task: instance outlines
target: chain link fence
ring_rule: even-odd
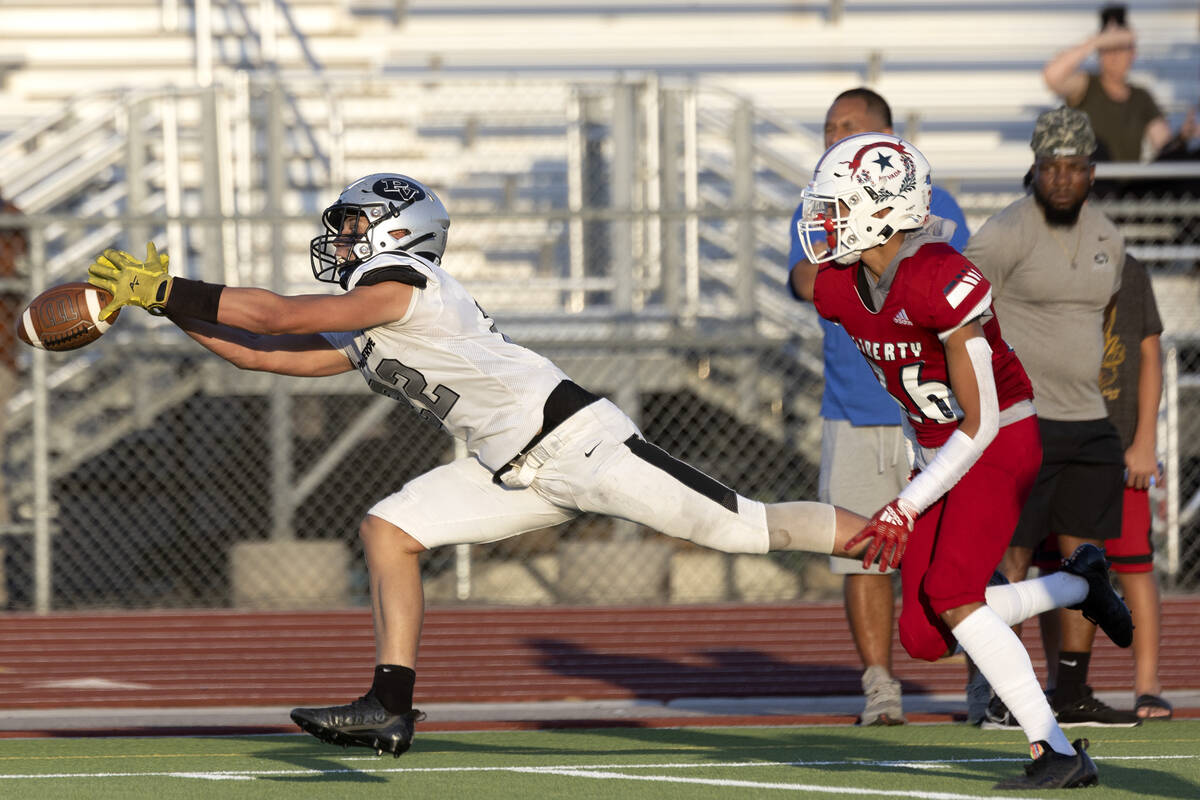
[[[332,607],[365,603],[367,585],[357,528],[365,509],[409,479],[458,455],[454,441],[405,406],[369,392],[355,373],[314,381],[244,373],[210,356],[162,321],[131,311],[101,341],[74,353],[19,352],[17,390],[8,402],[4,474],[10,517],[2,535],[5,608]],[[765,501],[815,498],[820,449],[819,403],[821,388],[819,333],[799,303],[796,330],[785,336],[764,334],[755,319],[707,319],[684,325],[651,304],[634,316],[601,318],[563,314],[495,314],[502,331],[555,360],[579,383],[611,398],[638,421],[649,440],[751,497]],[[585,516],[563,526],[488,545],[447,548],[427,554],[423,563],[429,603],[481,602],[507,604],[830,600],[841,590],[822,557],[798,553],[738,557],[709,551],[618,520]],[[1167,385],[1159,449],[1174,451],[1175,471],[1157,494],[1155,538],[1159,564],[1172,588],[1193,591],[1200,582],[1200,422],[1200,343],[1196,277],[1188,265],[1159,263],[1155,278],[1166,329]],[[756,226],[785,226],[784,209],[757,213]],[[10,321],[30,293],[14,295]],[[1168,531],[1173,502],[1178,538]],[[469,218],[461,226],[498,224]]]
[[[648,83],[526,87],[372,86],[384,98],[439,91],[402,107],[424,110],[394,135],[409,157],[375,155],[359,140],[383,138],[361,130],[321,158],[294,161],[296,142],[332,143],[327,130],[305,128],[300,136],[285,96],[274,86],[153,93],[110,114],[64,121],[71,136],[117,138],[138,119],[138,137],[73,192],[28,178],[30,252],[4,301],[8,321],[42,285],[82,279],[87,258],[112,244],[137,253],[148,237],[167,244],[176,272],[207,280],[314,292],[304,244],[317,232],[317,215],[345,170],[357,176],[400,163],[441,192],[454,218],[446,261],[509,336],[554,359],[579,383],[614,400],[641,425],[648,439],[749,496],[766,501],[815,498],[819,457],[820,335],[812,310],[786,294],[788,224],[806,169],[760,144],[788,129],[730,94]],[[398,403],[372,395],[357,375],[303,381],[242,373],[200,350],[169,325],[132,310],[100,342],[68,354],[19,350],[4,419],[1,609],[341,606],[366,602],[366,579],[356,530],[366,508],[416,475],[455,456],[454,442]],[[489,545],[444,549],[424,558],[428,602],[551,603],[679,602],[832,598],[841,592],[821,556],[725,556],[613,520],[584,517],[562,527]],[[1195,188],[1174,182],[1098,199],[1151,270],[1166,327],[1167,379],[1159,444],[1169,474],[1156,506],[1156,563],[1175,590],[1200,587],[1200,293]],[[223,160],[218,147],[186,149],[181,163],[158,165],[159,141],[223,139],[203,124],[230,121],[229,141],[247,143]],[[972,228],[1019,196],[1019,175],[1005,192],[956,187]],[[309,86],[323,110],[311,119],[337,118],[337,96]],[[28,145],[76,161],[49,133]],[[544,107],[521,110],[510,98],[544,97]]]
[[[52,607],[275,607],[364,603],[367,589],[357,527],[366,508],[416,475],[457,456],[455,442],[402,404],[369,393],[355,374],[321,382],[243,374],[161,329],[153,346],[108,337],[88,348],[89,364],[48,392],[50,483],[49,581]],[[536,342],[536,348],[564,367],[575,380],[615,399],[639,422],[649,440],[753,497],[768,500],[815,497],[820,428],[816,416],[820,377],[801,364],[813,357],[810,343],[743,337],[711,342]],[[616,520],[586,516],[564,526],[488,545],[441,549],[423,559],[430,603],[465,601],[517,604],[579,602],[670,602],[798,598],[827,592],[829,579],[802,554],[762,557],[720,555]],[[5,535],[6,604],[14,610],[35,607],[38,575],[33,530]],[[10,440],[8,464],[18,524],[30,524],[36,505],[24,473],[33,457],[30,438]],[[53,421],[75,417],[75,431],[55,427]]]

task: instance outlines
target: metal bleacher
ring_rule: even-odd
[[[410,172],[441,191],[456,220],[448,260],[490,311],[504,311],[532,337],[609,335],[625,326],[631,336],[667,337],[730,324],[779,340],[800,334],[793,356],[806,371],[819,372],[813,314],[786,295],[787,218],[821,148],[822,118],[832,96],[851,85],[871,84],[893,103],[898,129],[927,152],[939,182],[955,187],[973,226],[1016,195],[1029,160],[1028,135],[1037,112],[1055,103],[1039,77],[1045,58],[1094,29],[1096,2],[1010,2],[765,0],[753,3],[611,0],[0,0],[0,189],[43,226],[43,284],[77,279],[81,264],[108,245],[135,249],[150,235],[169,243],[176,270],[206,279],[312,292],[306,249],[320,211],[350,179],[376,171]],[[1194,1],[1147,0],[1130,11],[1141,38],[1135,80],[1153,91],[1175,125],[1195,98],[1200,40]],[[85,352],[56,364],[50,381],[78,394],[104,380],[106,402],[122,406],[149,384],[160,407],[196,390],[204,375],[178,376],[166,361],[147,372],[86,369],[97,354]],[[664,212],[630,234],[634,289],[625,291],[610,271],[592,271],[575,250],[593,221]],[[104,445],[83,411],[63,415],[54,470],[60,473]],[[687,286],[674,301],[653,242],[658,224],[684,227]],[[612,164],[625,146],[632,204],[588,195],[587,159]],[[17,435],[10,449],[24,459],[32,405],[28,391],[10,403],[7,425]],[[802,397],[796,416],[815,420],[814,398]],[[628,112],[632,134],[619,142],[617,118]],[[754,211],[749,233],[736,224],[739,212]],[[743,409],[734,393],[710,401]],[[686,131],[669,148],[670,124]]]
[[[445,2],[438,0],[270,0],[210,0],[211,66],[201,69],[201,37],[194,28],[201,3],[181,0],[106,0],[82,5],[65,0],[2,0],[0,46],[7,64],[0,132],[14,133],[62,113],[63,104],[98,91],[117,105],[116,92],[149,86],[189,86],[215,69],[220,83],[237,74],[293,76],[337,95],[345,118],[327,149],[346,151],[345,174],[351,177],[371,164],[405,162],[437,185],[460,187],[465,176],[483,186],[504,184],[497,163],[513,163],[510,172],[565,163],[565,114],[572,85],[651,75],[727,90],[747,99],[778,124],[758,133],[758,141],[805,168],[820,154],[820,120],[832,94],[850,84],[871,84],[891,100],[900,130],[919,144],[937,167],[939,180],[970,189],[972,181],[1012,186],[1028,163],[1027,136],[1035,112],[1056,102],[1039,79],[1046,57],[1093,29],[1096,4],[1071,0],[1051,4],[1028,2],[761,2],[747,5],[716,2],[587,2],[580,0]],[[1131,10],[1139,35],[1139,60],[1134,77],[1157,97],[1175,123],[1194,100],[1200,44],[1195,4],[1181,0],[1147,0]],[[0,170],[0,186],[22,200],[21,178],[41,184],[48,179],[7,158]],[[316,129],[325,125],[329,102],[291,86],[300,101],[299,115]],[[18,137],[24,155],[35,155],[40,142]],[[59,25],[66,12],[87,24]],[[270,8],[275,24],[260,22]],[[546,158],[526,156],[536,147]]]

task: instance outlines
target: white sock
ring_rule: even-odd
[[[1055,608],[1079,604],[1088,594],[1088,583],[1083,577],[1060,571],[1047,576],[1005,585],[989,586],[985,592],[986,604],[1008,625],[1014,625],[1032,617]]]
[[[1004,620],[987,605],[974,612],[952,629],[954,635],[1022,728],[1029,742],[1046,741],[1053,750],[1064,755],[1073,755],[1075,751],[1059,726],[1037,680],[1031,661],[1020,640]]]

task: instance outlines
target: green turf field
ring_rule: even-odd
[[[303,735],[161,738],[0,739],[0,797],[24,800],[74,798],[171,800],[175,798],[253,798],[257,800],[312,798],[605,798],[673,799],[786,796],[948,798],[1017,797],[990,789],[994,781],[1020,771],[1026,749],[1021,734],[944,724],[862,729],[847,726],[620,729],[419,734],[412,750],[399,759],[327,746]],[[1101,774],[1101,787],[1082,791],[1081,798],[1200,798],[1200,721],[1175,721],[1127,729],[1072,729],[1069,736],[1087,735]]]

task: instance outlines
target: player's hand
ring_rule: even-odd
[[[913,530],[917,512],[907,501],[897,498],[876,513],[862,530],[846,543],[845,549],[850,550],[859,543],[870,540],[863,556],[863,569],[869,568],[877,556],[880,556],[879,568],[882,573],[888,567],[894,568],[898,567],[907,545],[909,536]]]
[[[113,298],[100,312],[99,319],[107,319],[112,312],[125,305],[141,306],[154,315],[163,315],[172,279],[168,272],[168,255],[158,254],[154,242],[148,242],[146,260],[140,261],[130,254],[116,249],[108,249],[89,266],[88,282],[111,293]]]

